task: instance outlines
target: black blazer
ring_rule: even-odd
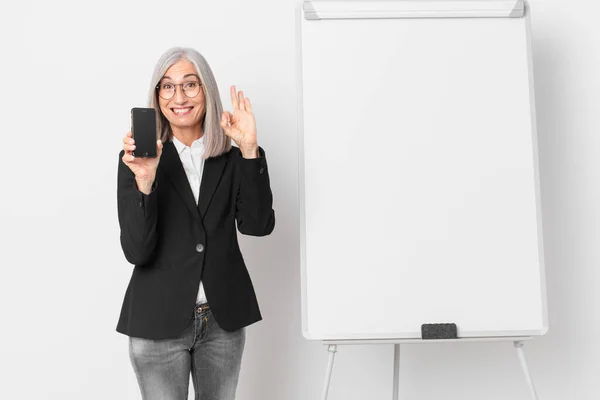
[[[148,196],[138,191],[133,172],[122,162],[123,150],[119,156],[118,179],[118,213],[121,245],[127,261],[135,265],[124,299],[116,331],[130,336],[154,339],[176,338],[184,331],[192,316],[201,278],[214,318],[225,331],[234,331],[262,319],[253,286],[238,245],[236,227],[242,234],[262,236],[272,233],[275,222],[267,164],[263,149],[259,148],[260,158],[244,159],[236,146],[226,154],[205,160],[199,199],[197,206],[178,154],[173,142],[166,142],[157,170],[154,189]]]

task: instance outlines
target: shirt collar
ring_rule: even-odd
[[[180,154],[188,147],[173,135],[172,136],[172,140],[177,150],[178,154]],[[192,142],[192,147],[196,147],[194,145],[202,144],[203,146],[204,138],[204,134],[202,137]]]

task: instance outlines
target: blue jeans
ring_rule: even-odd
[[[175,339],[155,340],[133,337],[129,338],[130,359],[138,381],[143,400],[188,400],[189,377],[191,373],[196,400],[234,400],[240,369],[245,340],[245,328],[232,332],[223,331],[214,320],[208,304],[196,304],[192,321],[180,337]]]

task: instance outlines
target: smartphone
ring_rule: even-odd
[[[156,113],[153,108],[131,108],[131,128],[132,136],[135,141],[136,148],[132,153],[134,157],[154,158],[157,157],[157,146]]]

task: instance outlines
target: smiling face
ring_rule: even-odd
[[[193,64],[187,60],[181,59],[169,68],[159,83],[160,87],[165,88],[172,88],[174,84],[175,92],[172,98],[166,100],[160,96],[158,96],[159,105],[162,112],[169,122],[173,132],[180,131],[187,131],[192,130],[201,133],[202,125],[205,109],[205,99],[203,87],[200,87],[199,93],[195,96],[190,98],[185,95],[183,89],[187,87],[192,88],[200,83],[200,79]]]

